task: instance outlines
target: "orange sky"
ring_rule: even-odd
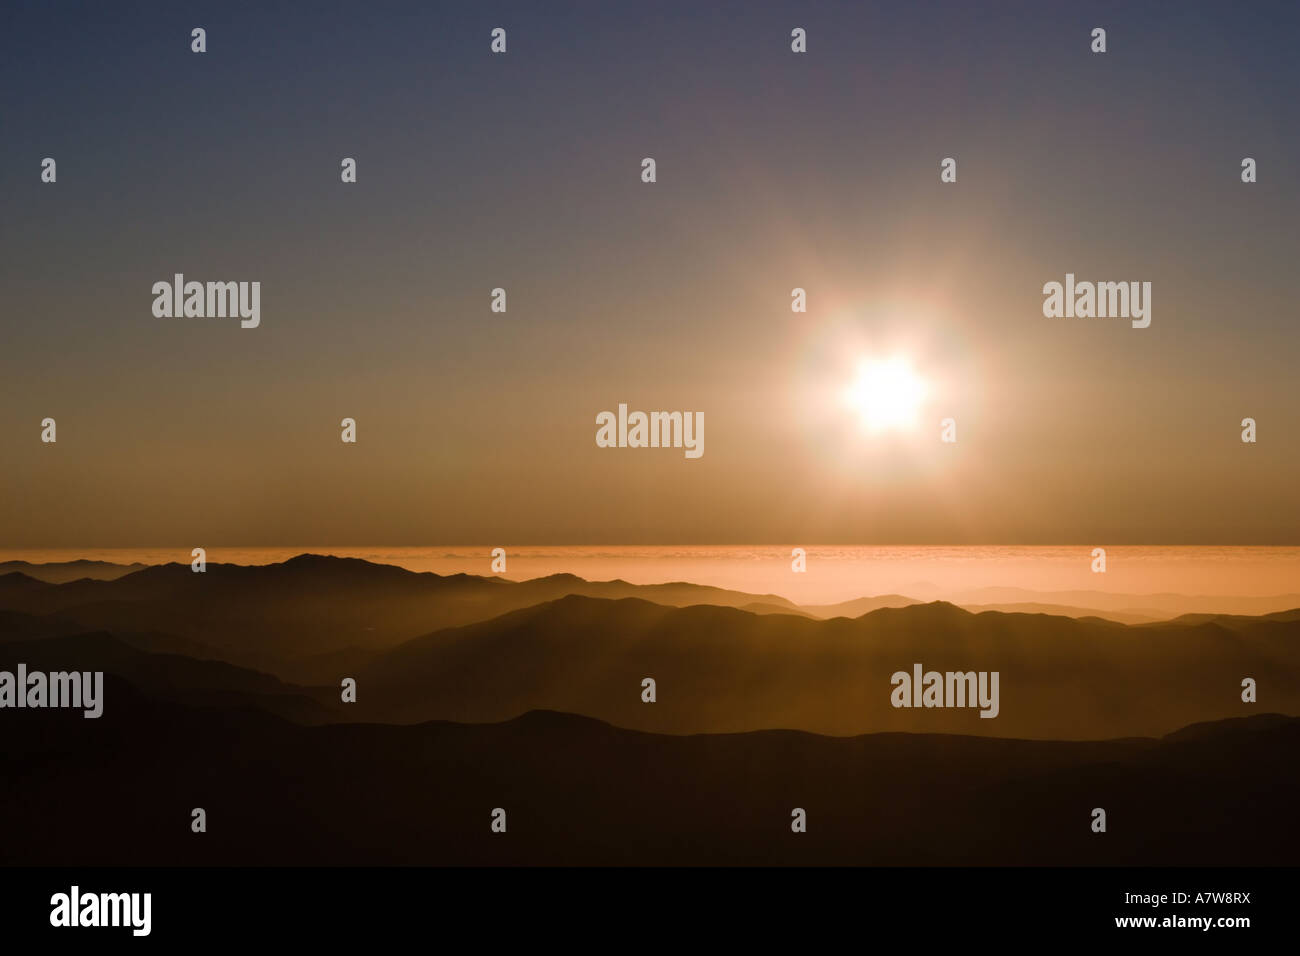
[[[758,6],[743,20],[671,3],[652,16],[612,10],[521,19],[521,50],[496,63],[453,42],[454,29],[395,31],[322,10],[309,57],[341,71],[302,78],[297,22],[268,10],[219,76],[162,42],[167,25],[126,32],[111,20],[62,30],[58,12],[24,11],[34,47],[19,51],[0,173],[4,346],[0,351],[0,546],[30,548],[455,542],[704,544],[782,541],[895,544],[1300,544],[1300,409],[1293,273],[1300,247],[1300,192],[1285,163],[1300,152],[1289,33],[1257,22],[1243,33],[1232,9],[1112,12],[1115,51],[1091,55],[1077,19],[1044,7],[1001,18],[955,3],[936,32],[923,6],[886,17],[838,6],[805,58],[788,53],[788,13]],[[839,398],[862,359],[905,355],[929,386],[912,433],[865,436]],[[597,448],[595,416],[619,406],[704,413],[706,452]],[[261,281],[261,321],[153,317],[151,286],[179,272],[198,280]],[[1152,283],[1152,321],[1044,318],[1042,286],[1065,277]],[[102,84],[47,83],[39,78],[104,62]],[[58,184],[41,184],[36,161],[51,152],[64,159]],[[358,183],[338,182],[339,156],[358,155]],[[1240,182],[1241,156],[1259,158],[1260,181]],[[940,159],[957,158],[958,182],[940,183]],[[57,445],[39,441],[44,417],[58,420]],[[940,420],[956,419],[958,443],[939,442]],[[639,181],[644,156],[658,159],[658,182]],[[1240,442],[1241,419],[1258,421],[1258,443]],[[342,418],[357,420],[358,443],[340,442]],[[790,312],[792,288],[807,289],[808,312]],[[495,287],[508,290],[507,313],[488,310]]]

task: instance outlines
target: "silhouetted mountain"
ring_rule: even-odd
[[[1083,619],[1102,620],[1125,624],[1135,624],[1154,623],[1165,619],[1163,615],[1138,613],[1129,611],[1113,610],[1104,610],[1035,602],[975,604],[962,603],[960,606],[973,613],[980,613],[984,611],[996,611],[1007,613],[1045,614]]]
[[[7,602],[11,600],[23,600],[34,592],[46,590],[51,585],[19,571],[11,571],[0,575],[0,601]]]
[[[0,607],[33,615],[58,615],[84,630],[165,633],[216,648],[227,660],[299,679],[316,679],[314,671],[293,666],[294,659],[345,652],[356,660],[439,627],[477,621],[573,593],[613,598],[637,595],[665,604],[711,603],[729,607],[757,603],[794,606],[777,596],[741,593],[683,583],[640,586],[621,581],[589,582],[567,574],[520,582],[462,574],[441,576],[353,559],[304,554],[279,564],[252,566],[209,564],[202,575],[183,564],[156,565],[112,581],[78,580],[55,586],[19,575],[10,582],[0,577]]]
[[[360,680],[358,702],[347,710],[350,719],[407,722],[430,720],[501,721],[536,708],[581,713],[625,727],[663,733],[737,732],[778,727],[839,735],[895,731],[1077,739],[1160,734],[1193,722],[1237,716],[1261,708],[1300,714],[1300,615],[1283,611],[1258,620],[1229,617],[1128,627],[1105,620],[1033,614],[970,613],[945,602],[880,608],[857,618],[812,619],[761,596],[676,584],[643,587],[557,575],[519,583],[493,578],[420,574],[360,560],[304,555],[277,565],[211,565],[203,575],[180,563],[149,568],[113,581],[80,580],[53,586],[16,574],[1,579],[0,642],[100,631],[139,651],[223,661],[271,674],[294,685],[316,687],[325,712],[303,719],[329,719],[343,677]],[[892,707],[892,676],[919,663],[925,672],[999,672],[999,716],[981,719],[978,707]],[[670,606],[674,602],[707,597],[772,612],[760,614],[714,605]],[[659,603],[568,594],[574,590],[652,595]],[[1241,681],[1249,676],[1258,682],[1259,705],[1241,702]],[[657,681],[655,704],[640,699],[645,677]]]
[[[0,610],[0,643],[46,637],[75,635],[84,633],[83,627],[75,622],[54,616],[29,615],[14,611]],[[187,638],[155,632],[115,631],[111,636],[131,647],[147,652],[177,654],[201,660],[220,660],[222,655],[210,646]]]
[[[817,617],[803,608],[794,608],[778,605],[759,603],[754,603],[741,606],[737,609],[756,614],[783,614],[807,617]]]
[[[1051,592],[1039,592],[1013,587],[986,587],[960,590],[945,596],[966,607],[1034,603],[1080,608],[1100,616],[1109,616],[1113,612],[1136,615],[1154,620],[1166,620],[1190,613],[1256,615],[1300,607],[1300,592],[1270,596],[1190,595],[1166,592],[1141,594],[1082,590]]]
[[[61,583],[86,578],[110,580],[149,566],[141,563],[121,564],[83,559],[78,559],[73,561],[36,563],[21,560],[0,562],[0,575],[12,572],[21,572],[37,580],[52,583]]]
[[[838,735],[891,731],[960,733],[1054,739],[1087,739],[1164,733],[1188,723],[1243,715],[1256,707],[1241,701],[1241,679],[1257,679],[1262,708],[1300,714],[1300,621],[1268,621],[1232,630],[1215,624],[1126,626],[1107,621],[991,612],[972,614],[945,602],[881,609],[857,619],[816,620],[704,606],[672,608],[631,599],[608,601],[572,596],[482,622],[432,633],[380,655],[355,675],[359,680],[358,718],[404,722],[432,719],[497,722],[536,708],[585,714],[625,727],[663,733],[736,732],[766,728],[791,728]],[[918,663],[928,672],[998,671],[1000,713],[988,720],[974,708],[892,707],[892,675]],[[656,680],[657,702],[642,702],[642,679]]]
[[[0,722],[0,760],[12,785],[0,789],[0,819],[22,821],[0,840],[0,862],[7,864],[904,864],[1045,864],[1239,865],[1290,864],[1300,849],[1300,830],[1292,824],[1300,780],[1293,756],[1300,745],[1300,720],[1268,717],[1228,722],[1165,738],[1076,743],[901,734],[835,738],[785,731],[681,737],[637,733],[572,715],[538,712],[499,724],[331,725],[304,728],[247,708],[199,709],[140,697],[130,685],[112,678],[105,717],[92,722],[62,711],[9,711]],[[1092,808],[1107,810],[1107,833],[1091,832]],[[207,833],[191,832],[191,810],[206,811]],[[794,807],[807,812],[807,833],[790,830]],[[491,832],[492,810],[506,810],[506,833]]]
[[[0,669],[14,673],[20,662],[30,671],[100,671],[129,683],[147,697],[196,704],[255,708],[302,723],[315,723],[340,718],[345,713],[336,688],[306,688],[287,685],[274,677],[218,661],[198,660],[176,654],[144,652],[106,633],[89,633],[38,640],[0,642]],[[104,700],[105,714],[117,702]],[[5,718],[16,711],[3,711]]]
[[[917,604],[926,603],[913,598],[896,594],[888,594],[872,597],[864,597],[829,605],[804,605],[802,609],[819,618],[847,617],[854,618],[878,609],[890,607],[902,607]]]
[[[52,616],[39,616],[6,610],[0,610],[0,643],[10,641],[53,636],[75,633],[81,628],[74,622]]]
[[[1250,628],[1262,622],[1279,622],[1286,623],[1300,621],[1300,607],[1257,616],[1218,614],[1186,614],[1167,622],[1171,624],[1192,625],[1207,623],[1216,623],[1231,628]]]

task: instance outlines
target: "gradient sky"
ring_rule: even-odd
[[[1300,243],[1297,4],[859,3],[224,3],[6,3],[0,15],[0,546],[13,548],[394,543],[921,543],[1300,544],[1300,406],[1295,272]],[[904,353],[932,386],[917,434],[865,436],[836,398],[862,357]],[[153,318],[151,286],[178,271],[193,279],[262,281],[262,327],[243,331],[236,320]],[[705,412],[705,454],[596,448],[595,414],[618,406]],[[1070,272],[1082,279],[1152,281],[1153,323],[1042,317],[1042,286]],[[487,52],[492,27],[510,31],[506,56]],[[791,27],[808,29],[808,55],[788,51]],[[339,183],[341,157],[358,159],[359,183]],[[191,27],[208,29],[208,54],[189,53]],[[940,444],[938,421],[957,418],[958,444]],[[958,159],[958,184],[938,182],[942,157]],[[1258,159],[1259,183],[1239,182],[1241,157]],[[1088,51],[1093,26],[1108,29],[1108,54]],[[793,286],[809,290],[808,314],[789,312]],[[639,182],[641,157],[657,158],[658,183]],[[1258,420],[1259,444],[1241,444],[1239,421]],[[489,312],[492,287],[508,289],[509,312]],[[357,445],[339,442],[342,417],[358,420]],[[58,419],[58,444],[39,442],[43,417]],[[38,180],[43,157],[58,160],[58,184]]]

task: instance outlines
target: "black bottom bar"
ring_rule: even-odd
[[[752,869],[445,869],[413,868],[45,868],[0,870],[0,913],[7,941],[33,937],[94,945],[112,941],[216,944],[284,940],[299,944],[380,943],[423,938],[435,947],[459,939],[472,942],[583,940],[620,948],[622,943],[677,944],[710,936],[764,943],[812,944],[842,936],[863,942],[905,935],[923,946],[945,940],[977,942],[1133,936],[1136,941],[1209,939],[1228,944],[1260,931],[1278,933],[1286,925],[1295,869],[932,868]],[[89,894],[150,893],[149,935],[135,938],[132,927],[53,927],[54,895],[68,895],[75,884],[82,905]]]

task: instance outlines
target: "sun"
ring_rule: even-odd
[[[908,362],[899,356],[887,359],[866,361],[860,366],[858,376],[845,392],[845,401],[860,417],[864,428],[872,432],[909,429],[916,423],[927,388],[925,382],[915,373]]]

